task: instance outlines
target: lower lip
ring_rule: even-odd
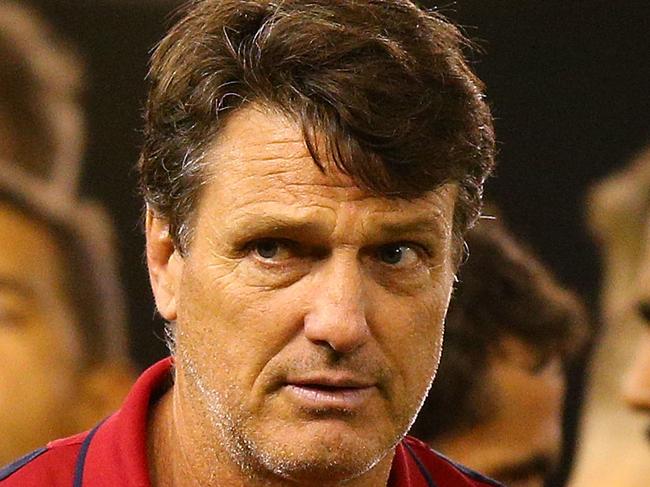
[[[352,388],[328,389],[291,384],[284,386],[285,391],[289,393],[294,399],[304,407],[318,409],[324,409],[353,410],[361,408],[370,398],[376,387]]]

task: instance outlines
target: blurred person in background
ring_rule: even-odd
[[[14,178],[5,167],[0,166],[0,432],[0,464],[4,464],[54,438],[86,428],[105,416],[119,404],[131,383],[132,375],[126,350],[125,321],[121,292],[114,267],[113,242],[108,221],[100,208],[77,201],[63,201],[57,192],[29,178]]]
[[[650,150],[646,149],[625,168],[597,184],[590,193],[587,206],[589,223],[600,245],[603,262],[603,277],[601,289],[601,310],[603,329],[594,357],[575,475],[571,482],[572,487],[595,487],[615,485],[619,487],[644,487],[650,485],[650,421],[646,413],[650,412]]]
[[[82,81],[82,66],[50,29],[29,10],[13,2],[1,1],[0,6],[0,432],[0,465],[54,438],[90,426],[119,404],[131,381],[132,375],[126,349],[124,306],[115,268],[111,230],[108,220],[100,208],[76,198],[75,193],[84,139],[83,120],[79,98]]]
[[[482,221],[467,234],[469,257],[460,270],[458,283],[452,298],[446,322],[445,346],[438,375],[410,433],[426,441],[434,448],[468,466],[513,487],[541,487],[558,462],[562,443],[563,402],[565,395],[565,368],[587,341],[590,331],[585,310],[578,298],[562,287],[532,253],[524,247],[496,220],[488,219]]]

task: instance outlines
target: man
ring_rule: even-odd
[[[69,207],[52,188],[12,173],[10,167],[0,166],[0,432],[0,464],[4,464],[54,438],[89,427],[114,409],[132,382],[124,333],[125,324],[119,285],[114,271],[107,222],[99,209],[75,202]]]
[[[648,439],[648,418],[646,413],[650,410],[650,384],[649,379],[650,341],[648,307],[650,292],[650,153],[647,148],[626,167],[595,185],[588,198],[588,220],[602,250],[603,276],[601,296],[602,334],[595,350],[587,397],[576,470],[571,482],[572,487],[618,485],[622,487],[644,487],[650,483],[650,443]],[[613,464],[624,465],[617,473],[607,466]],[[623,407],[623,402],[630,408]]]
[[[479,470],[509,486],[541,486],[558,460],[562,437],[562,408],[565,391],[564,367],[584,345],[588,336],[586,313],[581,304],[572,294],[562,288],[534,256],[524,248],[496,220],[484,220],[468,233],[469,259],[462,267],[447,317],[445,350],[437,377],[411,431],[435,448],[471,467]]]
[[[482,185],[493,164],[492,121],[477,80],[461,57],[459,32],[435,14],[426,13],[407,1],[204,0],[195,2],[154,53],[140,172],[146,202],[147,259],[158,311],[170,323],[172,359],[155,365],[141,377],[119,412],[89,433],[56,442],[10,474],[4,485],[16,485],[267,486],[483,486],[495,484],[436,455],[421,442],[404,438],[434,376],[439,357],[443,323],[465,230],[478,215]]]

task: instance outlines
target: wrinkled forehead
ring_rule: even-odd
[[[206,175],[199,206],[214,205],[231,208],[233,212],[249,213],[254,209],[258,212],[277,210],[320,209],[367,212],[369,221],[376,215],[396,219],[409,217],[436,220],[445,226],[451,226],[453,215],[453,205],[457,195],[456,184],[449,183],[417,196],[408,198],[395,195],[383,195],[368,189],[342,170],[325,154],[317,162],[308,147],[298,124],[280,113],[250,106],[232,114],[231,118],[203,155],[202,161]]]
[[[272,102],[254,100],[246,103],[226,114],[207,136],[200,148],[201,154],[222,155],[224,159],[230,156],[236,159],[252,158],[273,161],[290,158],[308,160],[330,179],[338,175],[338,183],[354,185],[368,190],[374,194],[389,197],[413,198],[436,189],[450,181],[459,182],[455,171],[456,161],[451,160],[439,167],[429,161],[416,161],[410,156],[414,146],[402,148],[403,154],[397,155],[395,148],[389,149],[391,141],[384,141],[385,147],[380,144],[375,147],[362,144],[356,135],[343,127],[334,115],[322,115],[327,121],[321,120],[321,116],[311,113],[295,112],[295,107],[281,107]],[[419,174],[417,185],[409,180]]]
[[[301,121],[275,107],[253,103],[244,106],[230,113],[221,127],[209,142],[201,155],[203,166],[207,166],[207,180],[220,175],[226,170],[241,177],[247,177],[252,163],[266,163],[258,166],[260,170],[254,176],[273,176],[297,180],[307,173],[296,173],[295,169],[303,165],[318,170],[309,172],[309,180],[324,186],[338,186],[344,188],[356,188],[362,196],[367,194],[397,199],[415,198],[428,192],[410,193],[395,191],[380,191],[372,188],[350,172],[349,168],[364,165],[375,155],[362,152],[352,138],[344,134],[327,134],[317,131],[307,135]],[[440,180],[428,189],[433,192],[443,186],[447,181]],[[378,179],[387,175],[378,174],[381,162],[374,176]],[[287,162],[295,164],[289,169]]]

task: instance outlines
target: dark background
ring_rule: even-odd
[[[475,67],[488,86],[488,95],[496,116],[501,165],[488,187],[488,195],[499,203],[509,225],[537,251],[565,283],[581,292],[591,303],[595,303],[599,275],[596,252],[583,223],[583,200],[587,186],[621,165],[650,139],[650,31],[650,3],[645,0],[610,1],[532,0],[461,0],[438,5],[443,13],[462,24],[466,33],[479,44],[484,53],[473,56]],[[27,2],[39,8],[77,48],[88,65],[88,89],[86,100],[89,123],[89,137],[82,191],[104,202],[113,213],[120,236],[123,275],[128,289],[134,356],[142,367],[164,354],[144,266],[142,232],[140,226],[141,203],[136,191],[135,163],[140,145],[140,114],[145,94],[145,77],[149,52],[171,22],[171,12],[178,3],[172,0],[32,0]]]

